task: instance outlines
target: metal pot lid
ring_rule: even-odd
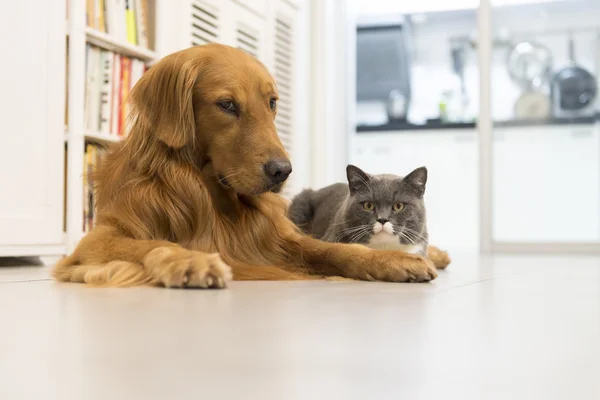
[[[542,83],[548,81],[551,75],[552,65],[552,53],[544,46],[531,42],[521,42],[516,45],[510,53],[507,62],[507,66],[509,74],[513,82],[514,82],[522,88],[527,90],[540,85]]]

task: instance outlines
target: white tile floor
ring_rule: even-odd
[[[226,291],[172,290],[148,288],[122,289],[89,289],[82,286],[52,282],[45,267],[0,267],[0,400],[25,399],[64,400],[77,399],[181,399],[188,398],[261,400],[314,399],[514,399],[600,399],[600,257],[541,257],[511,256],[488,258],[454,254],[455,262],[431,284],[397,284],[350,282],[296,282],[234,283]]]

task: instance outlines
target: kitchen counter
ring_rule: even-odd
[[[476,122],[470,122],[445,123],[437,122],[430,122],[423,124],[415,124],[407,122],[403,123],[390,123],[372,126],[362,125],[358,125],[355,130],[359,133],[401,131],[432,130],[444,130],[467,129],[471,129],[476,127]],[[600,121],[600,114],[595,115],[571,118],[551,118],[547,120],[534,121],[532,120],[511,120],[494,122],[494,127],[514,127],[537,126],[574,125],[584,125],[593,124]]]

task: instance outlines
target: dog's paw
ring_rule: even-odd
[[[451,259],[446,251],[444,251],[438,248],[433,246],[429,246],[427,250],[428,253],[428,257],[433,263],[437,269],[444,269],[451,263]]]
[[[150,268],[152,275],[158,282],[166,287],[175,288],[181,288],[185,287],[196,288],[225,288],[227,284],[232,278],[231,268],[225,263],[221,259],[218,253],[211,254],[192,251],[176,247],[160,247],[150,252],[146,257],[144,261],[145,265]]]
[[[324,278],[327,281],[339,281],[354,282],[357,280],[349,278],[340,276],[328,276]]]
[[[437,272],[433,263],[429,259],[399,251],[385,250],[373,250],[368,257],[354,260],[353,277],[365,280],[369,280],[393,282],[427,282],[437,278]]]

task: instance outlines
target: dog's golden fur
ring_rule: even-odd
[[[420,257],[394,251],[375,251],[359,245],[325,243],[301,234],[285,216],[286,204],[276,193],[282,187],[269,183],[262,166],[271,159],[288,159],[274,126],[275,111],[271,103],[277,96],[275,82],[263,65],[241,51],[223,45],[208,45],[191,48],[166,57],[151,68],[134,88],[129,99],[132,107],[128,139],[110,149],[97,171],[97,223],[94,229],[82,239],[74,253],[61,260],[53,271],[57,280],[108,286],[159,285],[169,287],[224,287],[229,279],[260,280],[312,279],[325,276],[341,276],[355,279],[393,281],[428,281],[436,277],[436,269],[431,262]],[[439,268],[450,262],[443,251],[439,253]],[[235,113],[223,110],[228,101],[235,105]]]

